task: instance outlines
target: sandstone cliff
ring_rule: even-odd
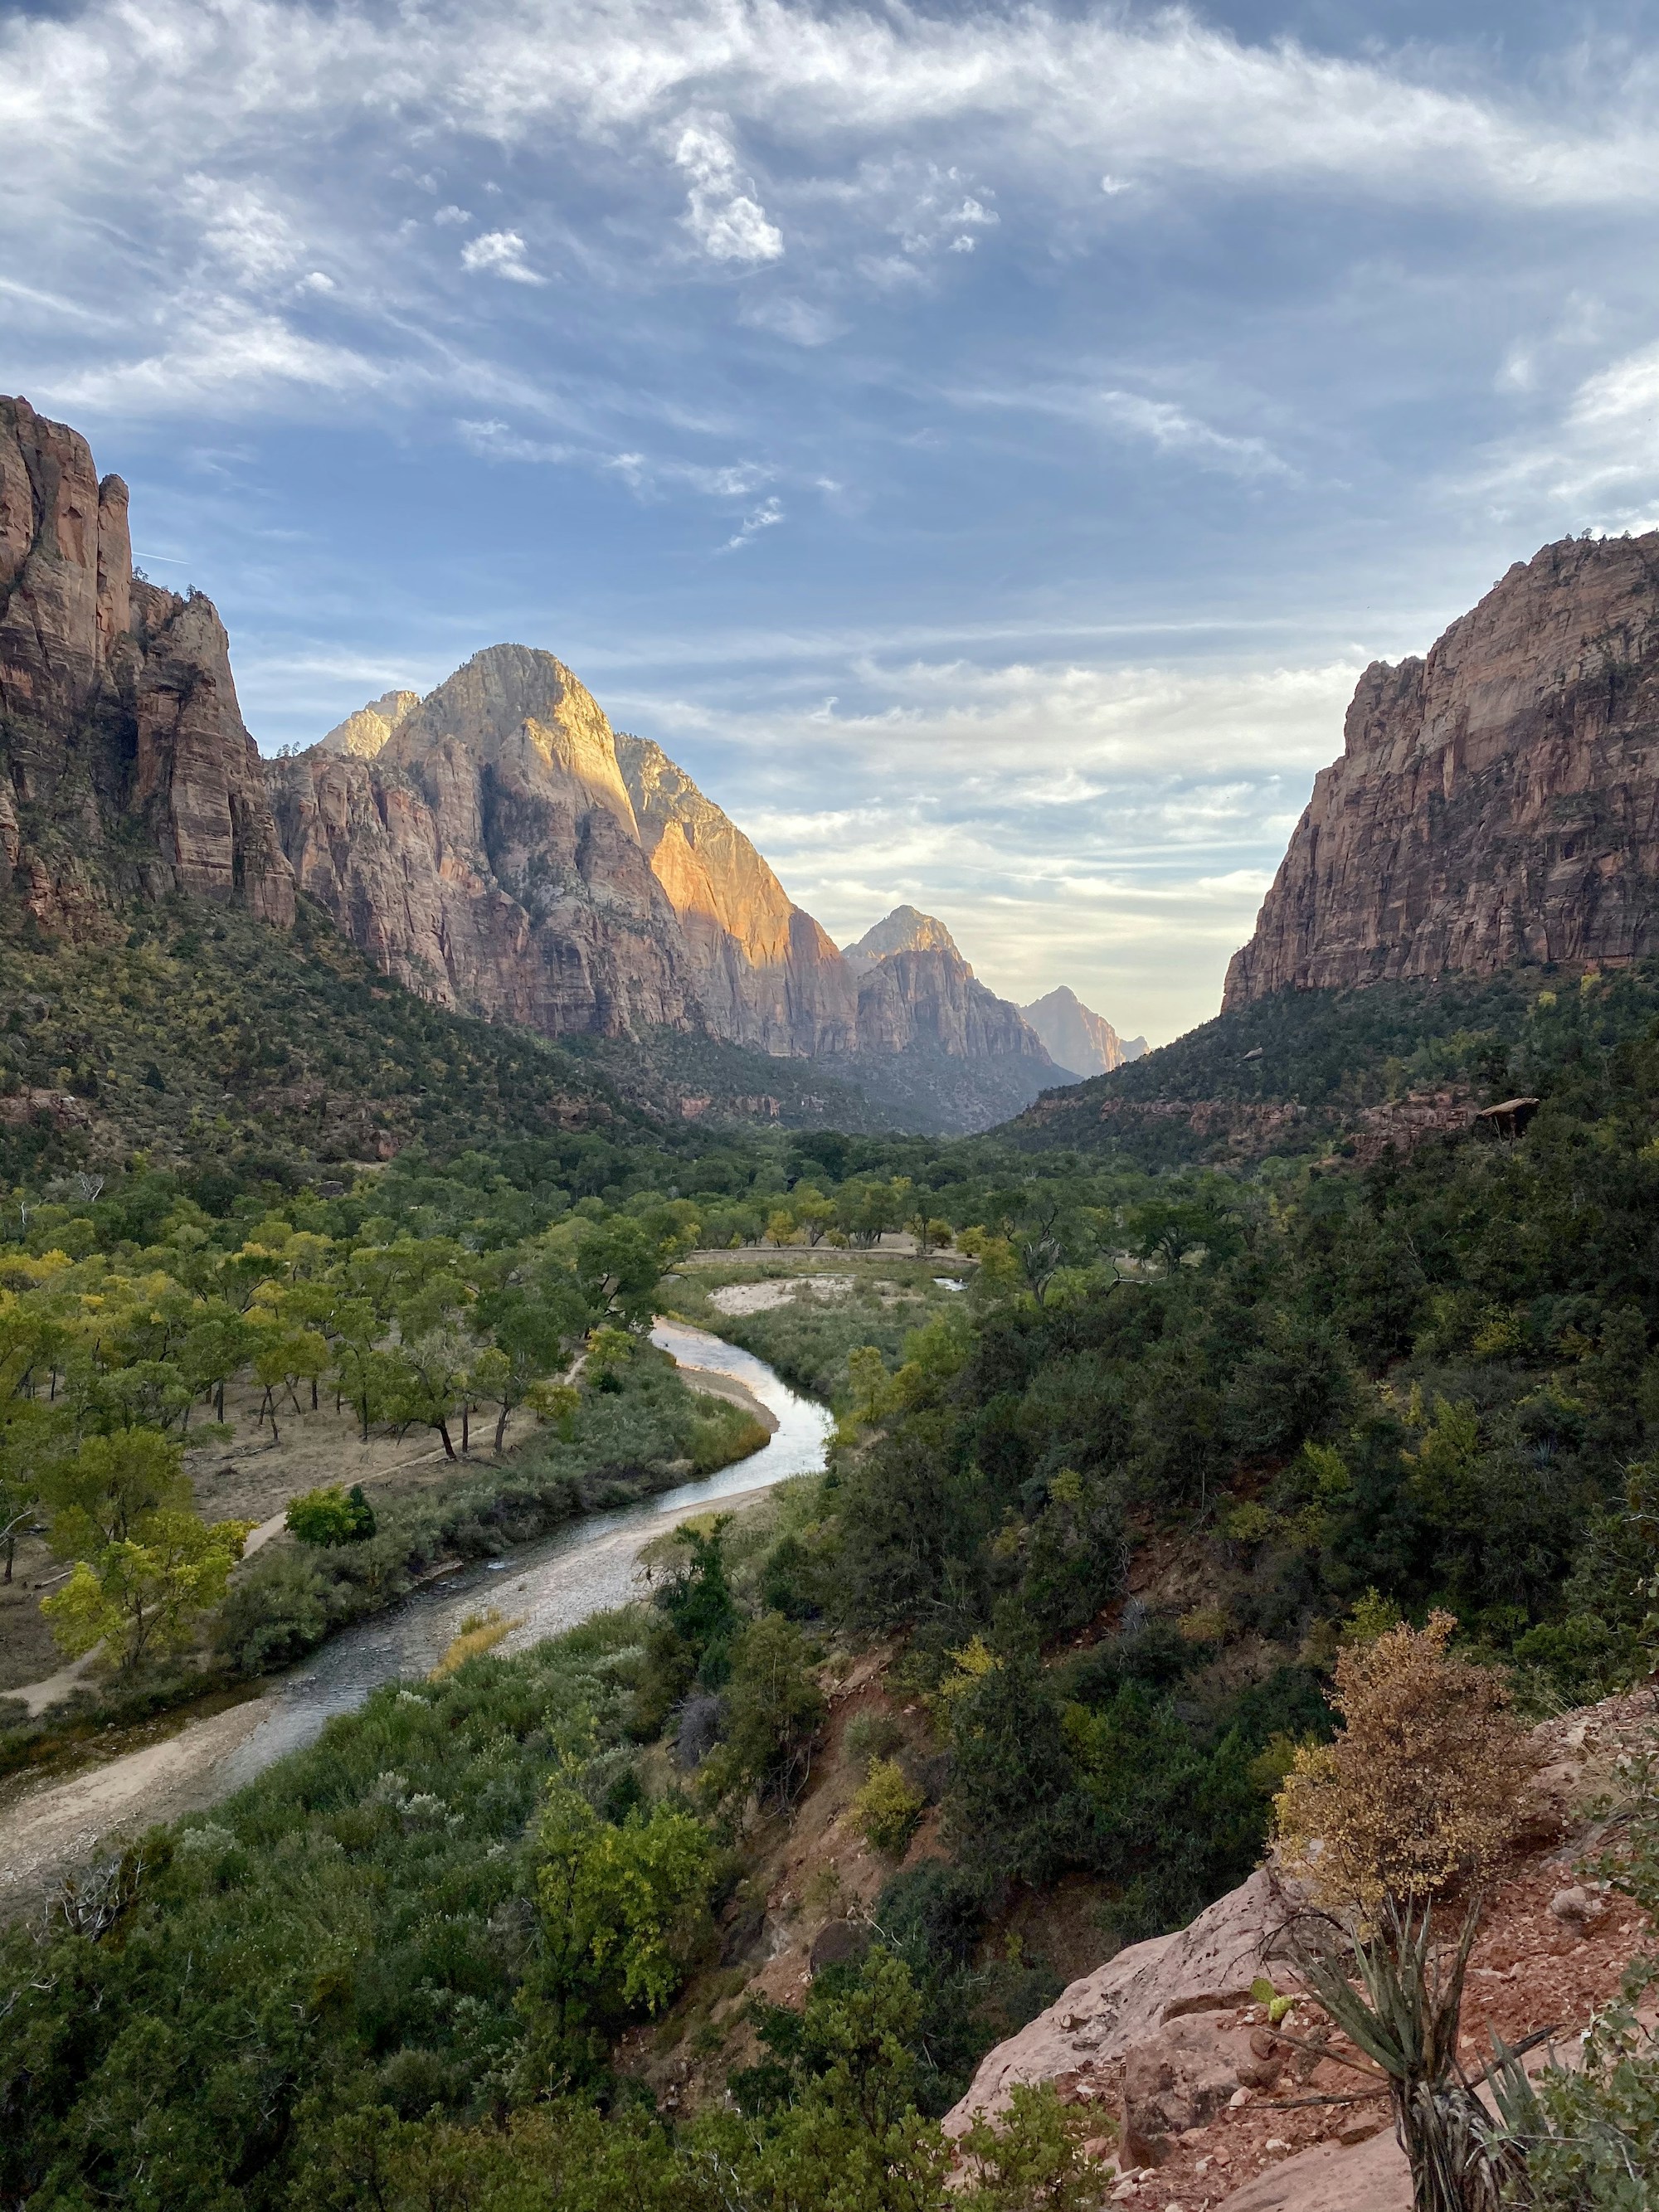
[[[327,752],[367,758],[375,757],[421,701],[419,693],[408,690],[392,690],[352,714],[325,735],[319,744]]]
[[[854,1048],[858,1018],[858,988],[846,962],[817,921],[793,903],[754,845],[653,743],[618,733],[617,752],[651,867],[672,906],[684,933],[704,1019],[717,1036],[778,1055],[838,1053]]]
[[[908,904],[900,904],[854,943],[844,948],[847,958],[860,975],[888,955],[903,951],[942,951],[960,958],[959,950],[945,924]]]
[[[1375,664],[1363,675],[1346,720],[1343,757],[1321,774],[1248,944],[1230,965],[1224,1004],[1231,1008],[1287,986],[1317,988],[1462,970],[1486,974],[1521,961],[1601,966],[1659,951],[1659,532],[1632,538],[1560,542],[1515,566],[1473,611],[1451,625],[1425,659]]]
[[[650,1025],[686,1027],[696,1013],[693,969],[672,905],[648,864],[606,717],[570,672],[549,654],[505,644],[481,653],[406,715],[373,757],[316,748],[266,765],[277,823],[299,883],[386,971],[439,1002],[556,1034],[621,1035]]]
[[[1108,1021],[1082,1004],[1067,987],[1061,986],[1019,1010],[1057,1064],[1083,1076],[1105,1073],[1145,1054],[1147,1048],[1144,1036],[1123,1041]]]
[[[890,1054],[920,1048],[954,1059],[1018,1059],[1060,1080],[1070,1071],[1057,1068],[1042,1042],[1016,1007],[979,983],[943,923],[906,905],[895,909],[848,951],[848,959],[859,971],[859,1038],[861,1050]]]
[[[278,842],[255,748],[240,716],[225,632],[210,601],[195,593],[183,599],[132,576],[125,485],[118,476],[98,478],[87,441],[65,426],[40,417],[24,398],[0,398],[0,888],[15,888],[46,927],[78,933],[96,929],[112,897],[137,893],[158,897],[175,890],[243,902],[261,919],[284,927],[294,918],[293,876]]]

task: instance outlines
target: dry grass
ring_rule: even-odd
[[[458,1670],[465,1662],[493,1649],[521,1623],[522,1616],[505,1617],[493,1605],[482,1612],[466,1614],[458,1632],[428,1675],[430,1680],[438,1681]]]

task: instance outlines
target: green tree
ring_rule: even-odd
[[[753,1791],[763,1806],[790,1806],[799,1795],[810,1774],[811,1753],[827,1708],[811,1672],[809,1650],[801,1629],[778,1613],[768,1613],[746,1628],[733,1647],[731,1679],[726,1698],[726,1736],[703,1765],[701,1784],[712,1800],[730,1801]]]
[[[79,1560],[64,1587],[41,1603],[60,1648],[73,1657],[101,1646],[124,1672],[134,1672],[145,1660],[189,1647],[203,1613],[224,1598],[230,1569],[240,1557],[252,1522],[229,1520],[210,1527],[190,1511],[161,1509],[135,1522],[132,1534],[104,1547],[94,1560]]]
[[[189,1511],[191,1502],[190,1484],[184,1472],[182,1445],[153,1431],[137,1427],[111,1436],[86,1438],[73,1456],[50,1464],[43,1472],[40,1496],[52,1515],[50,1541],[59,1557],[92,1557],[107,1546],[131,1539],[145,1519],[159,1511]]]
[[[708,1900],[714,1878],[714,1851],[708,1832],[693,1815],[666,1802],[632,1813],[620,1826],[605,1821],[566,1777],[551,1782],[538,1831],[537,1893],[542,1947],[529,2002],[540,2070],[549,2082],[582,2079],[597,2058],[601,2030],[617,2027],[629,2012],[661,2010],[677,1990],[708,1923]]]

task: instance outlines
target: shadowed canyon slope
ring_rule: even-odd
[[[1512,568],[1471,612],[1453,623],[1426,657],[1367,669],[1347,714],[1342,757],[1322,772],[1248,944],[1230,965],[1224,1004],[1231,1008],[1285,988],[1340,987],[1462,971],[1486,975],[1522,961],[1602,966],[1659,951],[1659,532],[1634,538],[1559,542]]]
[[[180,890],[244,903],[263,921],[286,927],[295,916],[293,877],[277,840],[256,750],[240,719],[224,630],[210,600],[196,593],[182,599],[132,575],[125,485],[118,476],[98,477],[87,441],[69,428],[40,417],[23,398],[0,398],[0,885],[20,892],[40,923],[79,935],[98,930],[113,898]]]

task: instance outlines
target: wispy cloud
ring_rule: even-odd
[[[514,230],[488,232],[468,242],[460,253],[461,266],[469,272],[489,274],[518,283],[536,286],[544,284],[548,279],[527,265],[525,240]]]
[[[746,516],[738,530],[720,550],[725,552],[740,550],[759,534],[781,524],[785,519],[785,511],[781,501],[774,496],[768,498]]]

